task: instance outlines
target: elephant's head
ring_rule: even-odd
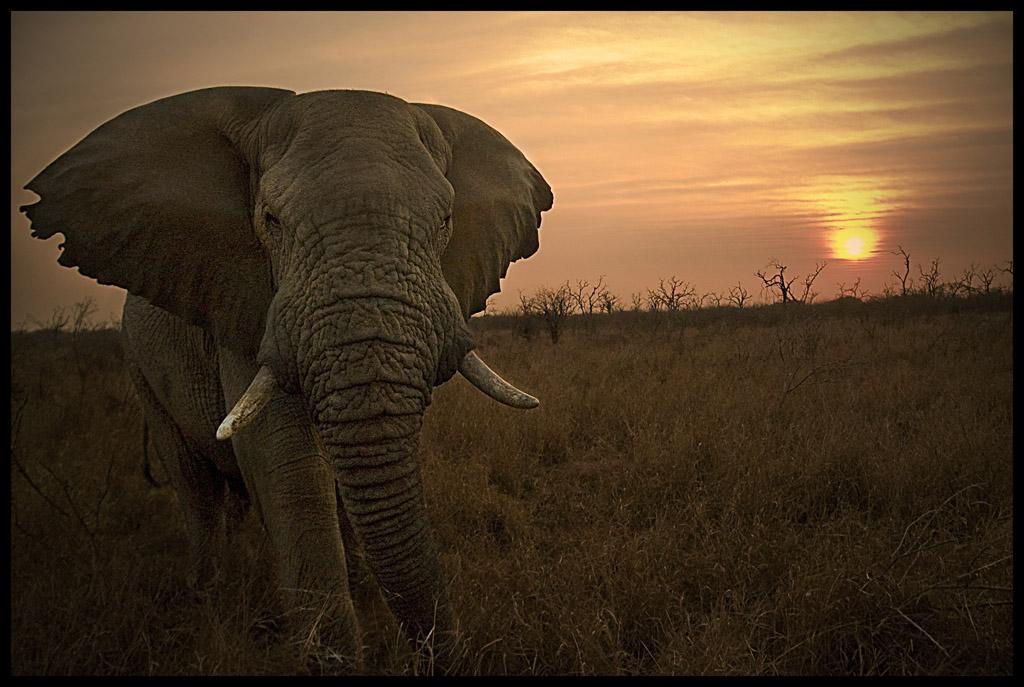
[[[398,615],[415,625],[437,609],[401,607],[439,603],[416,598],[417,575],[435,563],[423,515],[416,447],[421,420],[433,388],[460,370],[475,383],[509,404],[528,408],[537,402],[500,381],[474,356],[466,321],[497,289],[509,263],[537,251],[540,213],[553,205],[549,185],[517,149],[485,123],[455,110],[435,105],[414,105],[385,94],[356,91],[293,92],[267,88],[227,87],[188,92],[133,109],[102,125],[27,184],[42,200],[25,208],[37,237],[65,234],[61,263],[107,284],[117,285],[208,331],[218,346],[234,349],[257,361],[262,371],[219,432],[230,436],[276,387],[304,398],[333,464],[343,502],[381,584],[396,591],[390,600]]]

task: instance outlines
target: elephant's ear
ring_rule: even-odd
[[[184,93],[132,109],[103,124],[52,163],[25,186],[40,196],[38,203],[22,207],[32,222],[33,236],[44,239],[63,232],[65,240],[59,262],[103,283],[119,286],[215,334],[219,340],[239,350],[253,351],[261,339],[266,310],[272,296],[269,264],[251,227],[250,165],[237,144],[239,132],[270,105],[293,92],[271,88],[220,87]]]
[[[458,298],[465,318],[485,309],[487,297],[497,292],[511,262],[530,256],[538,249],[538,232],[541,212],[552,208],[553,197],[549,185],[522,153],[498,132],[480,120],[454,109],[436,105],[416,104],[432,117],[451,147],[452,155],[446,174],[455,191],[453,214],[453,234],[442,258],[442,268],[447,281]]]

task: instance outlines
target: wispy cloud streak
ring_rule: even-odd
[[[173,92],[225,83],[273,85],[302,90],[338,87],[383,90],[410,100],[445,103],[482,117],[522,148],[555,188],[555,209],[544,222],[541,253],[511,270],[505,287],[513,294],[563,280],[605,274],[607,283],[624,292],[646,289],[657,276],[677,275],[710,290],[731,286],[777,255],[795,268],[833,257],[834,233],[857,226],[874,232],[876,264],[861,260],[865,288],[878,291],[892,268],[884,262],[898,243],[949,265],[1002,261],[1012,255],[1013,13],[376,13],[362,13],[146,13],[15,15],[12,22],[12,169],[16,194],[27,178],[88,130],[124,108]]]

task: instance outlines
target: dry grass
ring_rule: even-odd
[[[1013,674],[1012,297],[979,305],[894,302],[576,318],[555,345],[539,337],[524,341],[500,317],[477,323],[479,349],[491,365],[543,401],[527,414],[487,403],[461,379],[439,388],[424,424],[422,461],[428,501],[465,642],[465,671],[483,674]],[[141,418],[112,331],[80,337],[12,333],[12,674],[274,674],[307,672],[300,643],[280,620],[271,559],[256,516],[244,515],[236,525],[226,582],[201,595],[187,589],[185,542],[173,492],[147,483],[142,471]],[[417,670],[390,617],[366,619],[370,671],[398,675]]]

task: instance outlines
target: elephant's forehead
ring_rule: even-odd
[[[344,137],[338,140],[296,140],[279,160],[264,171],[263,178],[264,189],[277,196],[297,197],[309,193],[335,196],[362,195],[436,196],[445,202],[449,202],[453,192],[443,175],[423,148],[408,148],[398,149],[380,141],[355,137]]]
[[[277,123],[291,129],[294,133],[342,131],[364,128],[380,132],[406,133],[412,130],[414,122],[408,103],[396,97],[377,92],[350,90],[332,90],[306,93],[284,100],[274,114]]]
[[[394,97],[362,91],[322,91],[286,98],[277,103],[260,121],[254,132],[257,160],[264,171],[277,164],[288,154],[296,164],[307,164],[310,158],[318,158],[337,150],[346,149],[355,154],[380,155],[381,145],[396,146],[401,140],[416,139],[408,104]]]
[[[355,206],[384,208],[393,211],[403,208],[411,215],[435,214],[450,207],[454,192],[423,143],[417,128],[418,121],[411,107],[402,100],[383,94],[364,91],[321,91],[296,96],[287,107],[275,112],[263,152],[262,191],[266,199],[305,213],[317,205],[317,214],[343,211]]]
[[[423,222],[434,224],[451,208],[453,193],[451,186],[436,167],[419,169],[376,155],[365,155],[356,147],[350,145],[337,149],[322,148],[318,155],[310,156],[287,155],[278,163],[264,173],[261,183],[262,196],[286,219],[298,225],[304,221],[320,224],[336,220],[343,215],[384,213],[404,217],[411,221],[418,217]]]

